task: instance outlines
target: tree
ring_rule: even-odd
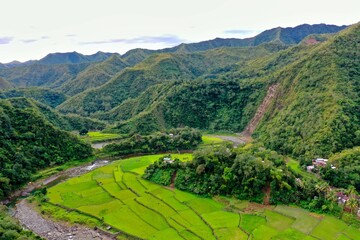
[[[350,209],[351,211],[352,214],[353,212],[353,211],[355,208],[356,210],[359,205],[359,202],[356,198],[352,197],[350,198],[349,199],[346,204]]]
[[[84,135],[88,134],[88,130],[86,128],[82,128],[79,132],[80,135]]]

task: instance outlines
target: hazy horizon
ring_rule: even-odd
[[[93,54],[99,51],[123,53],[135,48],[158,49],[175,46],[181,43],[199,42],[216,38],[244,38],[251,37],[265,30],[277,27],[293,27],[303,24],[319,24],[350,25],[359,22],[357,11],[360,7],[360,2],[353,0],[344,0],[341,4],[322,1],[313,2],[309,0],[291,3],[283,0],[277,0],[270,2],[225,0],[220,3],[214,0],[193,2],[189,0],[171,2],[163,0],[144,2],[137,0],[131,2],[123,1],[109,0],[102,2],[91,2],[83,0],[73,1],[68,0],[60,1],[54,1],[38,0],[26,2],[14,0],[4,3],[6,11],[0,15],[0,62],[24,61],[41,59],[49,53],[62,52],[77,52],[87,55]]]

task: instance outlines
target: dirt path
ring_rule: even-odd
[[[69,239],[78,240],[88,240],[97,239],[108,240],[115,239],[110,237],[93,230],[80,225],[70,226],[63,223],[56,222],[47,219],[33,209],[33,206],[24,199],[19,202],[16,206],[15,212],[15,216],[20,222],[24,226],[28,229],[34,232],[38,235],[46,239],[51,240],[71,240]]]
[[[169,187],[171,188],[175,188],[175,181],[177,173],[175,170],[172,175],[171,181]]]
[[[263,117],[267,109],[271,102],[271,101],[276,95],[279,84],[275,84],[269,87],[266,95],[263,101],[258,108],[254,116],[248,124],[247,126],[241,134],[243,136],[251,136],[255,130],[258,124]]]
[[[263,190],[263,191],[265,195],[264,194],[263,204],[266,205],[270,205],[271,190],[270,183],[271,182],[268,182]]]

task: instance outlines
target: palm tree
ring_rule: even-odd
[[[351,213],[353,213],[353,210],[357,208],[359,205],[359,201],[355,198],[351,197],[351,199],[350,197],[346,204],[350,207]]]
[[[323,183],[319,183],[315,185],[315,190],[319,193],[319,197],[321,195],[323,195],[323,197],[325,197],[327,193],[329,188],[329,184],[325,182],[321,182]]]
[[[355,187],[353,185],[349,185],[346,191],[345,192],[349,197],[353,197],[356,196],[357,192]]]
[[[336,202],[337,198],[336,192],[333,190],[331,190],[327,192],[326,196],[326,200],[328,200],[332,202]]]
[[[326,199],[327,200],[331,202],[330,205],[330,210],[332,211],[334,208],[334,206],[337,200],[337,196],[335,191],[331,189],[330,188],[330,192],[329,190],[325,197]]]

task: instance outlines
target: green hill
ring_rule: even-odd
[[[89,66],[89,63],[82,63],[80,64],[61,64],[55,65],[33,64],[23,66],[19,66],[10,68],[0,69],[0,76],[6,79],[13,85],[17,87],[21,87],[38,86],[52,88],[58,87],[68,80],[74,78],[78,74]]]
[[[43,88],[31,87],[29,88],[19,88],[7,90],[0,91],[0,99],[9,98],[19,97],[32,98],[36,100],[53,108],[54,108],[66,100],[67,97],[62,93],[48,89]]]
[[[219,130],[242,131],[254,115],[258,107],[265,97],[268,87],[274,84],[279,84],[276,93],[254,135],[268,147],[283,153],[306,159],[311,159],[317,157],[326,157],[347,148],[360,145],[360,120],[359,58],[359,23],[332,37],[326,42],[308,45],[303,44],[271,54],[253,58],[243,62],[239,61],[226,71],[213,74],[204,74],[195,80],[165,82],[159,85],[154,85],[135,98],[129,99],[107,113],[93,115],[102,119],[120,121],[114,129],[121,132],[148,132],[160,130],[171,127],[188,126],[208,130]]]
[[[266,93],[267,87],[275,81],[272,77],[273,72],[278,70],[299,59],[306,56],[308,52],[317,46],[309,45],[300,45],[279,52],[257,55],[249,59],[245,57],[236,64],[212,72],[192,81],[176,81],[155,85],[150,87],[136,98],[128,99],[118,106],[107,112],[92,116],[109,121],[118,122],[116,129],[121,132],[153,131],[170,127],[191,126],[206,130],[224,130],[240,132],[250,120]],[[223,49],[213,50],[201,53],[211,56],[221,50],[224,55],[228,50],[239,56],[240,50],[246,56],[246,51],[257,52],[264,48],[277,45],[263,45],[255,48]],[[219,58],[211,57],[218,60]]]
[[[28,108],[36,110],[38,114],[49,122],[54,126],[60,129],[68,131],[79,131],[84,128],[91,130],[101,130],[106,127],[106,123],[99,121],[99,120],[83,117],[73,114],[64,115],[59,113],[55,110],[48,106],[29,98],[20,97],[18,98],[10,98],[6,99],[9,103],[10,101],[12,105],[25,110]]]
[[[317,24],[311,25],[307,24],[303,24],[295,27],[291,27],[283,28],[279,27],[264,31],[257,35],[253,37],[244,39],[226,38],[218,38],[211,40],[199,42],[197,43],[181,44],[175,47],[158,50],[148,51],[150,50],[138,49],[129,51],[125,56],[133,54],[136,52],[139,56],[148,55],[156,53],[189,53],[209,50],[211,49],[223,47],[240,47],[257,46],[264,43],[274,42],[281,43],[287,45],[297,44],[304,38],[309,35],[314,34],[335,33],[340,31],[346,28],[346,26],[339,26],[323,24]]]
[[[3,89],[13,88],[12,87],[12,86],[9,82],[4,79],[0,77],[0,90]]]
[[[70,80],[63,84],[58,90],[59,90],[69,95],[75,95],[88,89],[97,87],[102,85],[112,78],[115,74],[119,72],[129,65],[121,59],[118,55],[114,54],[106,60],[100,63],[94,64],[90,66],[83,71],[79,74],[78,74],[76,78]]]
[[[320,157],[326,157],[343,149],[360,145],[359,133],[360,127],[360,91],[359,87],[360,71],[360,57],[358,49],[360,48],[360,24],[356,24],[337,35],[309,52],[309,55],[289,65],[274,75],[276,81],[280,83],[279,90],[275,99],[256,132],[256,136],[269,147],[294,156],[305,156],[309,158]]]
[[[137,97],[149,87],[158,84],[168,82],[193,80],[200,77],[212,78],[212,75],[228,71],[238,62],[243,62],[270,54],[286,47],[272,44],[255,47],[243,48],[223,48],[211,50],[203,52],[188,54],[170,54],[168,53],[152,55],[143,61],[131,68],[126,69],[102,86],[98,88],[84,92],[69,99],[58,107],[61,112],[70,113],[75,113],[87,116],[97,112],[106,112],[117,106],[127,99]]]
[[[52,65],[55,64],[72,64],[83,63],[100,62],[105,60],[110,57],[113,53],[108,53],[100,52],[100,51],[92,55],[84,55],[76,52],[58,53],[52,53],[37,61],[34,61],[38,64]]]
[[[93,153],[90,145],[80,142],[77,137],[70,134],[57,128],[46,119],[37,109],[33,107],[31,101],[20,98],[21,99],[0,100],[0,191],[0,198],[4,197],[11,191],[19,187],[30,179],[31,174],[37,170],[41,169],[54,164],[59,164],[76,159],[80,160],[88,157]]]

